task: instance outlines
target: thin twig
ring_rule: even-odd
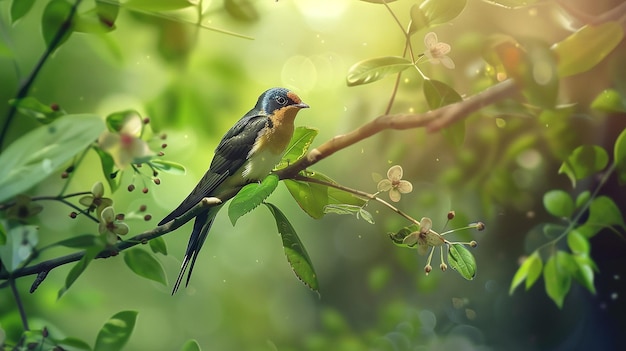
[[[16,103],[11,104],[7,117],[0,132],[0,149],[1,149],[5,140],[4,140],[11,123],[17,112],[17,101],[27,96],[34,82],[45,63],[53,52],[57,49],[65,35],[72,29],[71,22],[82,0],[76,0],[72,6],[68,15],[64,22],[61,25],[50,43],[26,80],[22,84],[15,97]]]
[[[15,280],[10,278],[9,283],[10,287],[15,299],[16,303],[20,316],[24,330],[26,331],[30,330],[28,323],[28,320],[25,311],[24,306],[18,291],[16,287]]]

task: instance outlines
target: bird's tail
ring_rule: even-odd
[[[176,293],[179,288],[186,270],[189,265],[189,270],[186,281],[185,286],[187,286],[189,282],[198,254],[206,238],[214,220],[217,211],[212,211],[210,210],[197,216],[193,228],[179,274],[172,290],[172,296]]]

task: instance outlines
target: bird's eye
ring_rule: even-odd
[[[277,96],[275,99],[276,102],[281,105],[285,105],[287,103],[287,99],[285,97],[281,96]]]

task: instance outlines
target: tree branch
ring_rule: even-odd
[[[106,258],[117,255],[121,251],[135,246],[139,244],[144,244],[153,239],[173,231],[180,227],[200,213],[211,207],[223,203],[219,198],[212,197],[210,198],[204,198],[195,206],[190,210],[179,217],[165,224],[137,235],[127,240],[121,241],[115,245],[100,252],[95,258]],[[20,277],[42,273],[46,273],[59,266],[78,261],[85,255],[85,250],[42,262],[31,266],[23,267],[11,272],[4,271],[0,272],[0,279],[11,281]],[[2,283],[0,287],[4,287],[7,283]],[[36,283],[41,283],[41,280]]]
[[[513,80],[506,80],[491,87],[465,100],[434,110],[419,114],[394,114],[382,115],[349,133],[336,136],[311,151],[307,155],[291,165],[276,172],[281,179],[292,178],[299,172],[316,163],[328,157],[338,151],[370,137],[384,130],[402,130],[423,127],[432,132],[442,129],[478,110],[486,106],[514,95],[518,90],[517,86]]]

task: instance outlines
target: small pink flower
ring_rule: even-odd
[[[133,112],[127,115],[117,133],[106,131],[99,138],[98,143],[101,149],[109,153],[113,158],[116,166],[120,169],[124,169],[132,163],[141,163],[152,156],[153,154],[145,141],[140,138],[143,125],[143,121],[137,113]]]
[[[448,44],[443,42],[439,42],[437,36],[434,32],[430,32],[425,35],[424,41],[426,48],[424,55],[428,58],[431,63],[436,64],[440,63],[447,68],[454,69],[455,65],[451,58],[447,55],[451,50],[451,46]]]

